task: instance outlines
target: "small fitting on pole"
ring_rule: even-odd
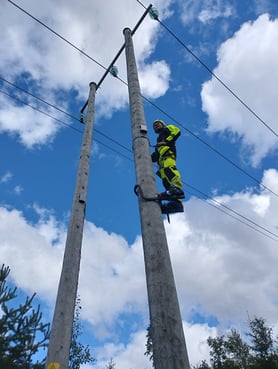
[[[151,18],[151,19],[158,20],[159,13],[157,9],[156,8],[152,6],[150,10],[149,9],[149,14]]]
[[[118,75],[118,68],[117,67],[113,65],[113,66],[110,67],[109,71],[112,76],[117,77]]]
[[[81,124],[82,124],[86,123],[84,121],[84,115],[82,112],[80,115],[80,119],[79,120]]]

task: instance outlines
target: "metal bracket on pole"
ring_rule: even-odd
[[[136,186],[135,184],[134,191],[137,196],[141,195],[140,196],[141,198],[146,201],[153,201],[158,203],[161,209],[162,210],[162,205],[163,207],[161,200],[157,194],[156,197],[146,197],[144,194],[142,189],[140,185],[137,184]],[[170,224],[170,214],[168,212],[164,212],[162,211],[162,214],[166,214],[168,223]]]
[[[137,196],[141,195],[139,196],[146,201],[155,201],[160,203],[160,200],[157,195],[154,197],[146,197],[144,194],[142,189],[140,185],[136,184],[134,188],[134,191]]]

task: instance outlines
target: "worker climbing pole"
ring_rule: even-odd
[[[180,173],[177,168],[176,161],[176,141],[180,135],[180,129],[173,125],[166,126],[162,120],[158,119],[153,122],[153,128],[156,134],[158,134],[156,148],[152,155],[152,161],[158,164],[159,168],[156,174],[160,177],[165,188],[165,192],[158,194],[158,200],[167,200],[167,203],[161,205],[162,213],[171,214],[169,213],[183,212],[182,200],[185,196],[182,187],[182,182]]]
[[[138,197],[141,225],[148,296],[150,319],[150,332],[153,348],[153,361],[155,369],[190,369],[178,299],[174,279],[163,221],[161,214],[160,200],[158,196],[151,159],[148,132],[145,120],[134,51],[131,29],[124,29],[128,84],[132,129],[132,137],[136,178],[137,183],[134,189]]]
[[[90,90],[89,97],[81,110],[80,122],[84,124],[84,131],[76,181],[73,203],[66,243],[64,256],[51,331],[45,369],[68,369],[75,303],[77,291],[86,203],[94,118],[95,93],[109,72],[116,78],[118,73],[114,64],[124,48],[126,52],[132,128],[133,146],[135,161],[139,206],[140,212],[143,244],[151,326],[150,332],[153,346],[154,369],[190,369],[178,301],[163,221],[161,215],[161,205],[162,195],[157,194],[144,115],[132,41],[132,35],[140,25],[146,14],[150,13],[155,20],[159,17],[150,4],[132,32],[127,27],[124,31],[125,43],[111,63],[98,84],[90,83]],[[86,118],[83,113],[88,105],[88,110]]]

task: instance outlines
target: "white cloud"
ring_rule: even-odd
[[[278,260],[277,241],[276,242],[254,231],[211,207],[204,208],[204,203],[197,199],[193,199],[186,203],[184,215],[177,215],[172,225],[167,225],[168,238],[182,307],[185,314],[189,314],[192,306],[198,306],[199,311],[206,316],[215,315],[219,321],[236,320],[240,321],[248,309],[250,314],[267,315],[272,321],[276,320],[277,303],[273,298],[277,293],[277,277],[275,269]],[[256,194],[249,191],[237,193],[232,196],[225,196],[217,197],[217,201],[222,202],[273,233],[277,234],[277,218],[275,214],[278,204],[278,197],[266,191]],[[278,193],[278,173],[274,170],[265,172],[262,182],[267,182],[274,192]]]
[[[144,12],[144,8],[137,3],[126,0],[117,1],[117,6],[106,7],[102,1],[78,3],[72,0],[66,2],[49,0],[45,1],[43,5],[34,0],[20,2],[20,6],[79,48],[97,62],[97,63],[83,55],[75,49],[8,2],[1,4],[0,18],[2,26],[0,32],[1,41],[0,50],[1,57],[0,64],[0,72],[8,81],[15,82],[22,80],[31,88],[33,93],[59,106],[63,105],[66,110],[70,100],[69,95],[74,90],[81,105],[87,100],[89,90],[88,86],[91,81],[98,82],[124,42],[123,29],[127,27],[133,29]],[[45,119],[29,108],[16,106],[9,100],[2,98],[0,114],[0,130],[18,134],[21,142],[28,147],[38,144],[42,144],[51,141],[57,132],[58,128],[49,118]],[[147,17],[134,35],[134,43],[136,55],[142,76],[142,84],[150,97],[157,97],[166,93],[170,76],[169,70],[165,62],[161,61],[148,67],[144,60],[149,57],[153,51],[157,41],[158,23]],[[127,108],[128,98],[127,87],[115,78],[108,75],[98,93],[98,114],[108,117],[116,110]],[[125,53],[123,52],[116,64],[119,70],[119,77],[126,81]],[[166,13],[171,0],[157,2],[162,18]],[[60,101],[61,90],[64,94],[64,99]],[[150,77],[150,71],[152,76],[150,83],[145,77]]]
[[[0,177],[0,183],[6,183],[10,181],[13,176],[11,172],[9,171],[8,171]]]
[[[153,368],[148,356],[144,355],[146,348],[146,330],[140,330],[130,336],[129,343],[125,345],[121,343],[116,344],[113,342],[106,343],[103,347],[93,351],[96,355],[97,362],[93,366],[85,365],[81,369],[88,369],[90,368],[103,369],[107,364],[111,357],[116,364],[116,368],[119,367],[123,369],[130,369],[132,364],[132,369],[148,368],[149,369]],[[191,365],[199,364],[201,360],[209,359],[209,348],[206,341],[209,336],[214,337],[218,334],[216,328],[210,327],[206,324],[192,324],[184,323],[184,331],[186,332],[186,336],[188,355],[189,356]]]
[[[164,94],[168,89],[169,85],[170,73],[170,69],[168,65],[163,61],[159,61],[147,66],[141,70],[139,76],[142,93],[147,97],[156,98]]]
[[[214,209],[197,199],[192,198],[185,203],[185,213],[173,215],[170,224],[165,221],[167,236],[182,314],[185,323],[185,334],[191,362],[195,362],[209,355],[205,343],[207,336],[216,334],[215,328],[211,328],[206,324],[190,323],[196,312],[205,318],[215,317],[220,323],[220,328],[246,321],[246,314],[262,316],[271,324],[277,324],[277,293],[278,279],[276,270],[278,261],[277,243]],[[126,369],[133,354],[138,356],[138,368],[143,366],[142,356],[144,336],[148,321],[145,278],[142,245],[140,237],[130,246],[122,236],[105,231],[90,222],[85,222],[79,289],[82,305],[82,317],[92,329],[95,339],[110,339],[112,344],[105,346],[106,353],[99,353],[107,360],[111,356]],[[0,260],[11,268],[11,277],[16,285],[29,293],[36,291],[39,297],[49,303],[54,301],[61,265],[66,234],[65,226],[58,223],[51,212],[35,206],[38,221],[31,223],[26,220],[23,213],[0,207]],[[277,218],[278,200],[276,196],[263,189],[258,193],[250,189],[231,195],[216,196],[217,201],[230,207],[275,233],[278,229]],[[115,339],[115,327],[125,323],[120,321],[123,314],[130,319],[135,316],[141,318],[134,322],[132,335],[125,344],[120,341],[119,334]],[[278,193],[278,172],[274,169],[266,171],[261,182]],[[137,345],[139,339],[141,346]]]
[[[19,137],[20,142],[29,148],[43,144],[47,141],[50,142],[53,140],[54,136],[61,127],[56,121],[47,117],[27,106],[21,107],[14,105],[13,101],[9,100],[5,97],[0,96],[1,109],[0,110],[0,130]],[[46,109],[44,109],[45,113]]]
[[[141,313],[145,310],[146,302],[145,281],[142,248],[140,238],[130,247],[123,237],[113,234],[108,234],[105,230],[96,227],[90,223],[86,223],[80,278],[80,294],[82,301],[87,301],[83,308],[83,316],[93,324],[97,326],[101,324],[104,328],[114,324],[113,321],[123,311],[129,314]]]
[[[206,324],[189,324],[184,322],[184,330],[186,333],[186,340],[189,359],[191,365],[199,364],[203,360],[207,360],[209,363],[209,348],[207,342],[208,337],[216,337],[218,334],[216,327],[210,327]]]
[[[275,131],[278,132],[276,94],[276,86],[278,82],[278,74],[275,61],[278,57],[278,50],[272,46],[277,42],[278,32],[278,20],[270,20],[269,15],[263,14],[256,21],[245,23],[233,37],[222,44],[218,51],[218,66],[212,71],[267,124]],[[229,132],[241,138],[244,145],[244,153],[253,166],[257,166],[265,156],[277,150],[278,144],[277,137],[271,132],[214,78],[204,84],[201,93],[203,109],[208,115],[208,132],[214,133],[219,132]]]
[[[14,187],[14,190],[15,194],[20,195],[22,193],[23,189],[20,185],[18,185]]]
[[[48,243],[49,239],[45,237],[46,234],[53,233],[53,224],[57,227],[56,223],[51,223],[48,219],[42,227],[35,227],[27,222],[22,213],[16,210],[10,210],[0,207],[0,256],[1,262],[11,267],[11,277],[16,285],[30,293],[37,292],[41,298],[49,301],[54,299],[61,266],[63,251],[63,244],[57,244],[54,248]],[[45,230],[48,226],[49,230]]]
[[[226,18],[230,17],[233,13],[232,7],[229,6],[223,7],[219,1],[218,3],[211,8],[207,9],[203,9],[200,13],[198,18],[202,23],[206,23],[212,20],[216,19],[220,17],[222,18]]]
[[[124,369],[130,369],[132,364],[132,369],[138,369],[142,368],[151,369],[152,365],[148,357],[143,354],[146,350],[145,346],[146,340],[146,331],[144,330],[132,335],[130,341],[127,345],[110,343],[103,345],[105,346],[97,351],[97,363],[93,367],[97,369],[103,369],[111,358],[113,358],[113,360],[116,364],[116,368],[118,367]]]
[[[182,18],[183,23],[187,25],[194,22],[198,19],[201,23],[206,24],[209,22],[218,18],[227,18],[231,16],[234,12],[232,7],[229,3],[222,0],[212,1],[214,0],[190,0],[186,1],[180,1],[180,5],[182,9],[181,20]]]

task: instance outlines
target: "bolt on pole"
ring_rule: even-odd
[[[139,194],[138,196],[141,224],[146,276],[150,318],[150,330],[153,347],[153,360],[155,369],[190,369],[178,300],[165,231],[160,207],[157,202],[144,200]],[[137,183],[141,188],[145,197],[154,198],[157,191],[150,154],[150,147],[148,138],[140,88],[131,31],[128,27],[124,29],[129,96],[131,117],[133,146],[136,176]]]
[[[68,369],[69,365],[69,358],[72,335],[73,323],[78,283],[80,265],[83,230],[85,214],[89,172],[92,142],[94,115],[96,84],[90,82],[90,91],[89,95],[87,117],[84,130],[78,168],[74,195],[71,214],[66,243],[62,268],[51,329],[46,365],[46,369]]]

